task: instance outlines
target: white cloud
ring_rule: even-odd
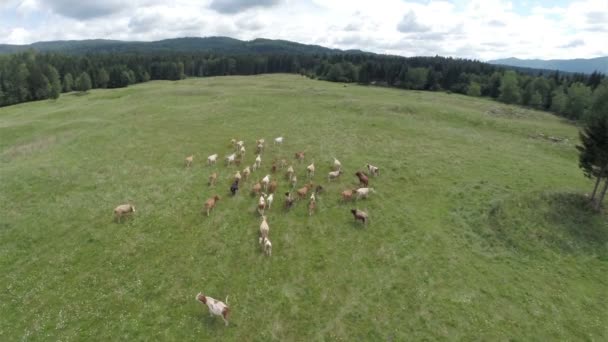
[[[29,31],[21,27],[17,27],[12,29],[8,32],[7,41],[8,43],[13,44],[24,44],[30,40],[32,35]]]
[[[564,5],[519,4],[518,9],[510,0],[471,0],[465,3],[436,0],[414,2],[399,0],[250,0],[177,0],[169,2],[161,0],[102,1],[58,0],[0,0],[0,43],[29,43],[42,40],[99,38],[130,40],[153,40],[184,36],[202,36],[225,35],[240,39],[266,38],[282,39],[346,49],[356,48],[373,52],[406,55],[448,55],[485,60],[513,56],[523,58],[585,58],[608,54],[608,5],[605,0],[574,0]]]

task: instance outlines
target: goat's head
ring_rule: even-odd
[[[207,300],[205,296],[200,292],[199,292],[196,297],[196,300],[204,304],[206,304]]]

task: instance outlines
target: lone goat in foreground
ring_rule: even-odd
[[[204,205],[204,209],[206,210],[206,215],[209,216],[211,210],[215,208],[217,201],[221,200],[219,199],[221,198],[217,195],[213,196],[215,197],[210,198],[206,201]]]
[[[211,316],[215,315],[217,316],[221,316],[226,326],[229,324],[228,320],[228,316],[230,312],[230,309],[228,305],[228,295],[225,300],[225,303],[210,297],[206,296],[199,292],[196,297],[196,300],[203,304],[205,304],[208,308]]]
[[[122,218],[122,217],[128,214],[135,213],[135,208],[133,205],[129,204],[124,204],[117,206],[114,210],[115,219],[117,219],[120,223]]]
[[[353,214],[355,221],[355,222],[359,220],[365,225],[368,221],[368,215],[366,212],[356,209],[351,209],[351,213]]]
[[[194,155],[191,155],[185,158],[185,165],[186,167],[190,167],[192,164],[194,157]]]

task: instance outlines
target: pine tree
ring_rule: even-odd
[[[56,99],[59,98],[60,94],[62,90],[62,87],[60,79],[59,74],[56,69],[52,66],[48,66],[48,76],[51,88],[50,93],[50,98]]]
[[[591,98],[591,93],[590,89],[583,84],[578,82],[571,85],[568,89],[567,94],[567,99],[565,107],[565,113],[569,118],[574,119],[578,119],[584,116],[589,103]]]
[[[605,79],[601,84],[597,86],[593,93],[591,105],[589,109],[589,114],[586,119],[588,120],[594,117],[604,115],[608,115],[608,79]]]
[[[563,114],[565,110],[567,98],[564,92],[562,87],[558,87],[553,91],[551,99],[551,105],[550,109],[554,112],[559,114]]]
[[[608,112],[603,115],[599,115],[590,119],[583,131],[579,133],[582,145],[576,146],[579,153],[579,166],[583,171],[586,177],[591,178],[596,178],[594,189],[590,198],[594,203],[595,208],[599,210],[608,186],[608,158]],[[604,188],[596,199],[596,196],[598,188],[602,181],[605,180]]]
[[[472,96],[478,97],[481,96],[481,89],[480,85],[476,82],[471,81],[467,88],[467,95]]]
[[[499,100],[506,103],[511,104],[516,104],[520,103],[521,99],[520,89],[519,88],[517,78],[517,74],[513,71],[506,71],[501,80]]]
[[[542,108],[543,104],[543,99],[541,94],[537,91],[535,91],[531,97],[529,101],[529,106],[536,108]]]
[[[102,88],[106,88],[108,85],[109,80],[109,76],[105,68],[101,68],[98,72],[97,79],[97,83],[98,87]]]
[[[76,89],[82,92],[85,92],[91,89],[91,80],[89,75],[85,72],[84,72],[77,78],[76,83]]]
[[[66,92],[70,92],[73,90],[74,82],[72,75],[69,73],[68,73],[64,75],[63,84],[63,91]]]

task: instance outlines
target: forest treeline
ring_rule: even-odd
[[[589,109],[596,89],[606,77],[601,73],[575,74],[534,70],[514,70],[473,60],[438,57],[403,57],[362,53],[308,54],[267,54],[221,55],[208,53],[172,54],[120,54],[106,53],[83,55],[72,55],[57,53],[39,53],[29,51],[21,53],[0,56],[0,107],[23,102],[59,97],[61,93],[73,91],[86,91],[92,88],[117,88],[152,80],[179,80],[188,77],[199,77],[229,75],[250,75],[270,73],[297,73],[316,79],[338,82],[352,82],[426,91],[445,91],[473,96],[491,97],[505,103],[522,105],[538,109],[547,110],[570,119],[579,119],[585,116]]]

